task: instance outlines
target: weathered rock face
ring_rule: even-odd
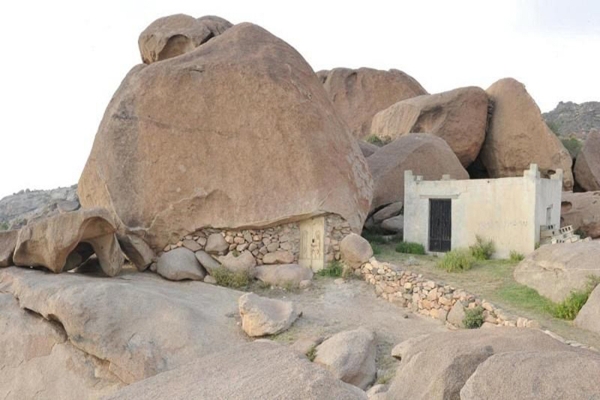
[[[27,308],[49,320],[59,321],[62,326],[68,343],[85,354],[102,361],[103,369],[118,377],[119,382],[131,383],[179,366],[220,349],[244,342],[244,338],[233,320],[225,315],[235,311],[240,292],[196,282],[172,283],[150,274],[131,273],[112,278],[93,277],[75,273],[56,275],[33,270],[11,267],[0,270],[0,292],[6,292],[17,298],[22,308]],[[64,364],[61,375],[72,375],[72,371]],[[81,362],[74,365],[75,370],[88,367]],[[49,398],[63,398],[49,394]]]
[[[0,226],[5,225],[13,229],[17,229],[25,225],[29,222],[45,217],[51,216],[65,211],[63,204],[69,204],[71,209],[74,207],[79,208],[78,198],[76,193],[77,185],[71,187],[61,188],[50,190],[23,190],[13,195],[0,199]]]
[[[572,160],[568,152],[557,137],[548,128],[542,117],[538,106],[526,90],[523,84],[511,78],[505,78],[494,83],[487,91],[494,108],[487,135],[481,150],[481,159],[490,177],[495,178],[521,176],[531,163],[537,164],[543,178],[551,175],[558,169],[562,169],[564,174],[563,186],[564,190],[571,190],[574,182],[571,169]]]
[[[561,206],[561,226],[566,226],[571,225],[574,230],[581,230],[586,235],[592,238],[600,238],[600,191],[595,192],[577,193],[567,192],[563,192]]]
[[[415,175],[421,175],[426,180],[440,180],[444,174],[449,174],[452,179],[469,179],[469,175],[449,146],[442,138],[429,134],[413,134],[403,136],[386,145],[366,160],[373,176],[374,186],[372,209],[396,202],[404,201],[404,172],[411,169]]]
[[[409,341],[406,346],[399,347],[396,356],[401,359],[401,363],[387,393],[387,399],[404,399],[427,400],[458,399],[461,390],[480,364],[495,354],[511,352],[536,351],[577,351],[571,347],[560,342],[537,330],[521,328],[498,328],[491,329],[456,331],[422,336]]]
[[[0,231],[0,267],[7,267],[13,265],[13,254],[16,247],[18,236],[19,230],[12,230],[10,231]]]
[[[56,273],[76,267],[83,262],[92,254],[96,254],[103,272],[110,276],[114,276],[119,273],[124,261],[123,256],[115,235],[115,227],[110,214],[105,209],[86,209],[75,212],[61,214],[29,224],[20,230],[13,258],[14,264],[18,266],[42,266]],[[88,255],[82,257],[82,253]]]
[[[158,259],[157,264],[157,273],[167,279],[175,281],[184,280],[203,280],[207,272],[203,268],[193,252],[186,248],[179,248],[162,254]]]
[[[475,372],[468,380],[460,392],[460,400],[496,399],[500,400],[519,399],[564,399],[583,400],[596,398],[600,392],[600,382],[597,378],[600,373],[600,358],[598,354],[590,351],[577,353],[572,351],[559,351],[545,352],[526,351],[522,352],[498,354],[489,358],[477,368]]]
[[[148,26],[141,34],[138,41],[140,51],[143,62],[147,64],[175,57],[192,51],[209,40],[221,34],[226,30],[233,26],[231,23],[219,17],[213,16],[205,16],[198,19],[184,14],[174,15],[160,18]]]
[[[255,25],[243,22],[185,55],[156,63],[134,67],[123,82],[108,107],[96,137],[93,148],[80,180],[79,194],[84,207],[104,206],[114,212],[120,225],[135,228],[156,252],[190,233],[208,226],[216,228],[264,227],[326,213],[338,214],[348,221],[354,231],[359,231],[369,209],[373,183],[359,147],[335,112],[322,86],[309,65],[291,46]],[[255,196],[258,189],[269,196]]]
[[[352,233],[345,237],[340,243],[341,258],[350,268],[358,268],[368,261],[373,255],[373,250],[370,244],[366,239],[359,235]]]
[[[328,71],[319,71],[318,73],[328,94],[336,110],[349,126],[353,135],[358,139],[369,135],[373,116],[378,112],[400,101],[427,93],[415,79],[403,72],[394,69],[387,71],[365,68],[361,68],[356,70],[344,68],[338,68]]]
[[[586,302],[577,315],[574,321],[575,325],[581,328],[600,334],[600,286],[597,286],[592,292]]]
[[[354,385],[365,390],[376,378],[376,357],[375,334],[371,331],[364,328],[360,328],[356,330],[341,332],[328,339],[318,346],[314,362],[322,365],[331,371],[335,376],[343,381]]]
[[[0,396],[5,399],[16,399],[51,398],[68,400],[95,399],[112,393],[123,386],[123,382],[110,372],[108,367],[99,360],[73,346],[59,324],[50,322],[33,313],[20,308],[17,300],[10,294],[0,293],[0,371]]]
[[[517,282],[535,289],[540,294],[555,302],[561,302],[567,298],[572,290],[584,290],[588,282],[588,276],[593,275],[600,276],[600,265],[597,261],[600,257],[600,243],[595,241],[547,245],[542,246],[522,260],[514,271],[514,277]]]
[[[291,302],[261,297],[253,293],[246,293],[239,298],[238,302],[240,315],[242,319],[242,328],[250,337],[258,337],[278,334],[288,329],[301,314]]]
[[[310,362],[304,357],[283,346],[270,342],[254,342],[242,346],[228,347],[224,351],[204,357],[178,369],[160,374],[154,377],[122,389],[108,400],[161,399],[193,400],[198,399],[222,399],[235,400],[258,399],[286,399],[290,400],[325,399],[366,400],[367,396],[364,392],[335,378],[326,370]]]
[[[577,183],[584,189],[588,191],[596,191],[600,190],[600,132],[594,132],[589,134],[585,143],[578,155],[575,163],[574,172]]]
[[[361,151],[364,157],[367,158],[378,150],[379,150],[379,147],[373,144],[360,140],[358,142]]]
[[[473,162],[479,153],[485,138],[488,112],[488,97],[485,91],[477,87],[468,87],[431,95],[424,95],[401,101],[380,112],[375,115],[369,132],[383,139],[394,139],[400,136],[412,133],[431,133],[444,139],[457,156],[465,168]]]

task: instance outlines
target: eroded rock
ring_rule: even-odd
[[[574,174],[577,182],[581,187],[587,191],[600,191],[600,132],[590,132],[582,148],[577,156],[574,168]]]
[[[303,267],[297,264],[285,264],[283,265],[264,265],[256,267],[255,272],[255,278],[261,281],[271,285],[282,287],[292,286],[293,287],[300,287],[300,283],[304,281],[310,281],[313,276],[313,272],[310,268]]]
[[[240,315],[242,319],[242,328],[247,335],[253,337],[258,337],[278,334],[288,329],[301,314],[291,302],[261,297],[253,293],[246,293],[239,298],[238,302]]]

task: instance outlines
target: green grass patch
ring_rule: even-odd
[[[444,270],[448,272],[460,272],[464,271],[469,270],[473,267],[475,263],[475,259],[470,250],[468,249],[456,249],[449,252],[445,253],[444,257],[436,264],[437,267]]]
[[[484,309],[480,306],[469,309],[465,309],[465,316],[463,320],[463,323],[466,329],[475,329],[479,328],[483,325],[484,321],[483,313]]]
[[[408,254],[416,254],[423,255],[425,254],[425,250],[423,245],[417,243],[409,242],[401,242],[397,244],[395,248],[396,252]]]
[[[371,245],[376,244],[385,244],[388,242],[382,234],[376,233],[364,230],[362,233],[362,237],[366,239]]]
[[[335,278],[341,277],[344,271],[344,267],[342,263],[339,261],[332,261],[324,268],[317,272],[317,275],[323,277],[337,277]]]
[[[371,246],[373,251],[373,255],[380,255],[382,252],[382,245],[377,243],[372,243]]]
[[[237,289],[246,288],[250,285],[251,279],[248,272],[232,272],[228,270],[223,267],[215,269],[211,270],[211,275],[216,279],[217,285]]]
[[[7,222],[3,222],[1,223],[0,224],[0,231],[5,231],[9,229],[9,226]]]
[[[379,147],[381,147],[389,143],[392,140],[384,139],[383,139],[378,136],[374,134],[371,134],[365,139],[367,143],[373,144]]]
[[[473,257],[477,260],[483,261],[484,260],[489,260],[495,252],[495,246],[492,240],[487,240],[480,236],[476,234],[476,243],[469,248]]]
[[[588,281],[584,290],[573,290],[565,300],[552,306],[550,311],[554,317],[567,320],[574,320],[581,309],[587,301],[591,293],[600,282],[600,277],[590,275]]]
[[[308,352],[306,354],[307,359],[312,362],[315,360],[317,353],[317,346],[312,346]]]
[[[548,299],[540,295],[536,290],[521,284],[514,282],[510,282],[500,287],[496,293],[501,300],[514,307],[528,311],[531,311],[543,314],[547,314],[554,304]]]
[[[509,260],[514,263],[517,263],[523,260],[524,259],[524,255],[515,251],[511,251]]]

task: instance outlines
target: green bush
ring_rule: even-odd
[[[548,122],[546,123],[548,127],[556,136],[560,136],[560,129],[559,125],[555,122]]]
[[[600,282],[600,277],[596,276],[589,276],[586,288],[582,290],[573,290],[565,300],[552,306],[550,312],[554,317],[567,320],[571,320],[575,319],[578,313],[587,301],[591,293]]]
[[[444,257],[437,263],[437,267],[443,269],[448,272],[459,272],[471,269],[475,263],[475,259],[469,249],[456,249],[449,252],[445,253]]]
[[[377,255],[381,254],[382,251],[381,244],[376,243],[372,243],[371,246],[373,251],[373,255]]]
[[[483,313],[484,309],[480,306],[470,309],[465,309],[465,316],[463,320],[463,323],[466,329],[474,329],[479,328],[483,325],[484,321]]]
[[[397,244],[396,249],[395,247],[396,252],[410,254],[415,254],[424,255],[425,251],[424,246],[418,243],[408,242],[401,242]]]
[[[362,233],[362,237],[366,239],[368,241],[373,245],[375,243],[379,244],[383,244],[387,243],[387,240],[380,234],[371,232],[364,230]]]
[[[492,256],[495,251],[495,246],[492,240],[486,240],[482,237],[476,234],[476,244],[469,247],[471,253],[476,260],[489,260]]]
[[[328,277],[341,277],[344,271],[344,268],[342,263],[338,261],[332,261],[324,268],[317,272],[318,277],[319,276]]]
[[[521,261],[524,259],[524,255],[515,251],[511,251],[510,254],[510,261],[516,263]]]
[[[227,287],[234,288],[238,289],[248,287],[251,281],[250,276],[248,272],[232,272],[223,267],[215,269],[211,270],[211,275],[216,279],[217,285]]]
[[[3,222],[1,223],[0,224],[0,231],[5,231],[9,229],[9,226],[7,222]]]
[[[312,346],[306,354],[306,358],[307,357],[309,361],[313,362],[316,357],[317,353],[317,346]]]
[[[366,139],[367,142],[375,145],[379,147],[381,147],[389,143],[391,141],[386,138],[387,139],[383,139],[378,136],[374,134],[370,134]]]
[[[581,141],[575,138],[571,137],[572,138],[561,139],[561,141],[564,146],[568,151],[571,156],[571,158],[575,159],[580,151],[583,145]]]

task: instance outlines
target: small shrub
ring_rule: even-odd
[[[373,255],[377,255],[381,254],[382,250],[381,245],[377,243],[372,243],[371,246],[373,251]]]
[[[425,251],[424,246],[418,243],[408,242],[401,242],[397,244],[396,249],[395,247],[396,252],[410,254],[417,254],[424,255]]]
[[[437,267],[443,269],[448,272],[459,272],[471,269],[475,263],[475,259],[472,254],[470,250],[466,249],[456,249],[446,253],[442,259],[437,263]]]
[[[481,261],[490,259],[495,251],[495,246],[492,240],[486,240],[482,237],[476,234],[476,244],[469,247],[471,253],[475,259]]]
[[[244,288],[248,286],[250,282],[250,276],[248,272],[232,272],[222,267],[211,271],[211,275],[216,279],[217,285],[226,287],[235,288]]]
[[[567,320],[571,320],[575,319],[578,313],[587,301],[591,293],[600,282],[600,277],[596,276],[589,276],[586,288],[582,290],[573,290],[565,300],[552,306],[550,310],[551,313],[554,317]]]
[[[381,147],[389,143],[391,141],[387,138],[382,139],[378,136],[374,134],[370,134],[366,139],[367,142],[375,145],[379,147]]]
[[[513,251],[510,252],[510,261],[516,263],[521,261],[524,259],[524,255],[513,250]]]
[[[483,313],[484,309],[480,306],[470,309],[465,309],[465,316],[463,320],[463,323],[466,329],[475,329],[479,328],[483,325],[484,321]]]
[[[0,231],[5,231],[9,229],[9,226],[7,222],[3,222],[1,223],[0,224]]]
[[[310,349],[306,354],[307,359],[312,362],[315,360],[317,353],[317,348],[318,347],[314,346],[310,348]]]
[[[379,244],[383,244],[387,243],[387,240],[380,234],[375,233],[367,231],[363,231],[362,233],[362,237],[369,241],[372,246],[375,243]]]
[[[581,141],[575,138],[571,137],[572,138],[561,139],[561,141],[564,146],[568,151],[571,156],[571,158],[575,159],[579,153],[583,145]]]
[[[319,276],[326,277],[341,277],[344,271],[344,267],[342,263],[338,261],[332,261],[324,268],[317,272],[318,277]]]

